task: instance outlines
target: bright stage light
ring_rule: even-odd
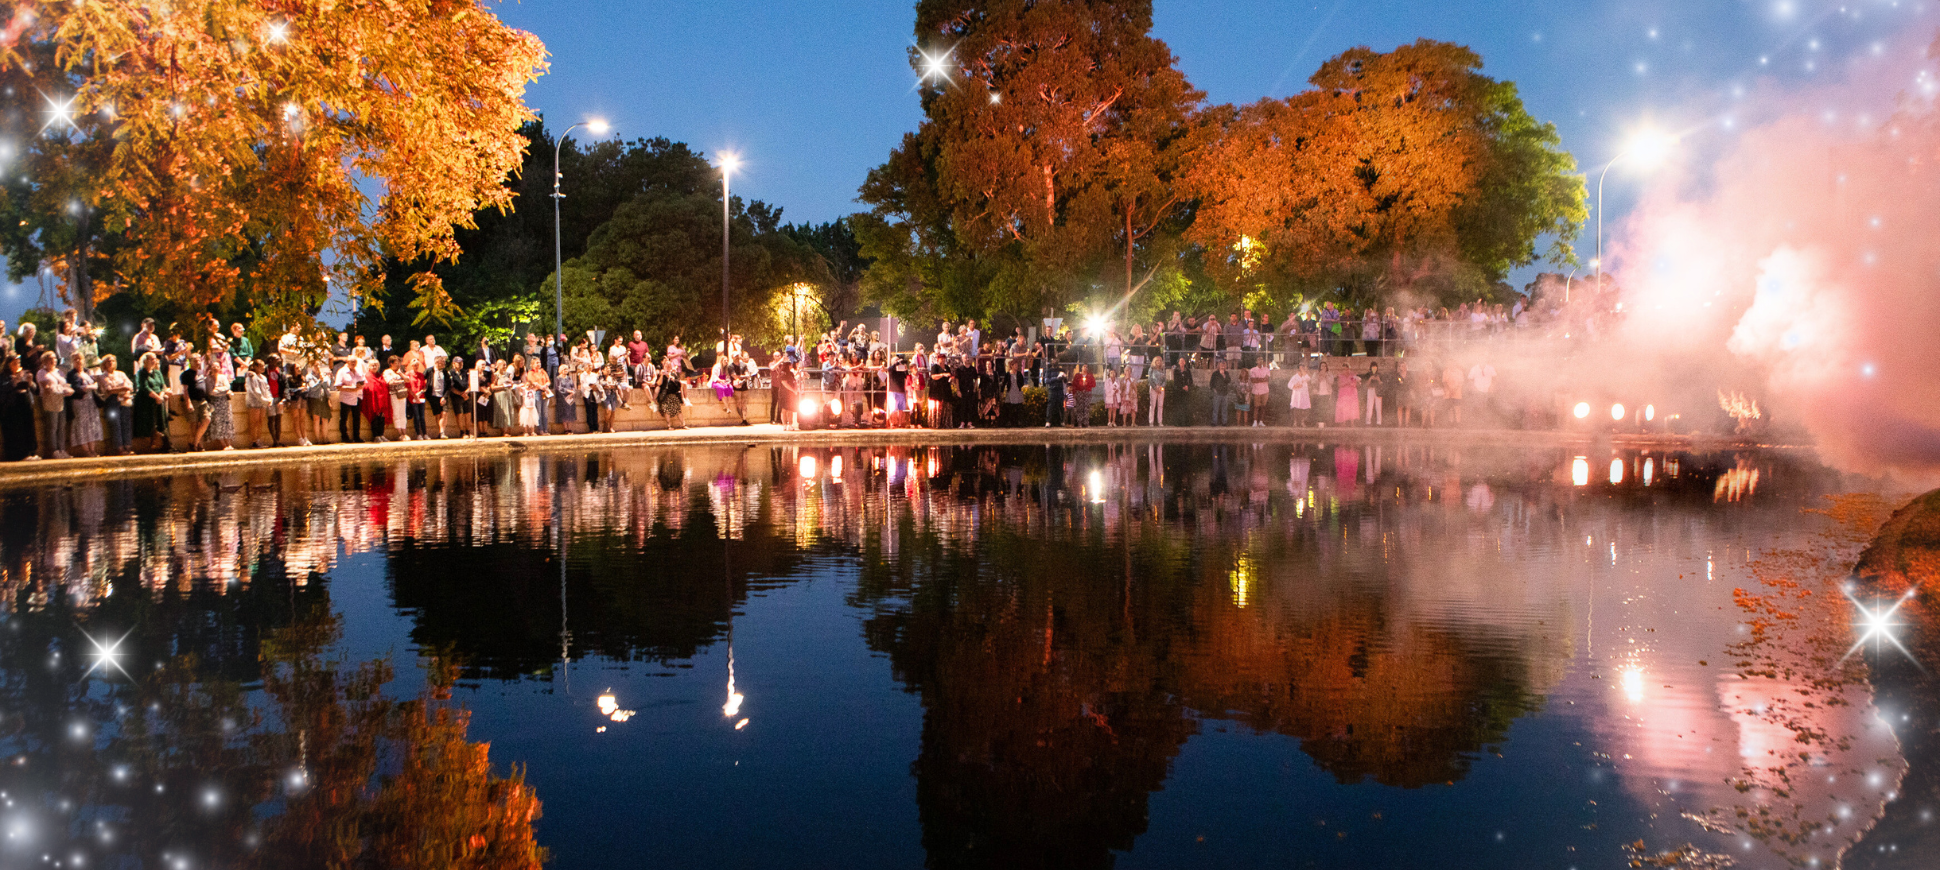
[[[1644,417],[1647,422],[1654,420],[1655,414],[1654,404],[1647,405],[1644,411]]]
[[[1626,415],[1626,409],[1620,402],[1611,406],[1611,416],[1614,421],[1622,421]]]
[[[1586,402],[1578,402],[1573,409],[1574,416],[1578,419],[1586,419],[1590,412],[1590,405]]]

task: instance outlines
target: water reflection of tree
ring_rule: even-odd
[[[881,609],[867,624],[871,644],[888,651],[897,675],[922,697],[926,708],[920,756],[913,766],[930,866],[1108,867],[1111,849],[1126,850],[1146,825],[1146,797],[1163,783],[1170,760],[1196,727],[1161,685],[1163,639],[1130,630],[1120,586],[1090,583],[1074,561],[1095,554],[1039,544],[1027,530],[985,527],[973,555],[925,539],[908,548],[923,580],[910,588],[910,606]],[[889,575],[865,579],[864,602],[901,584]]]
[[[1568,648],[1534,650],[1400,618],[1386,594],[1323,574],[1316,541],[1297,529],[1269,542],[1232,536],[1194,541],[1142,520],[1122,528],[1117,541],[1067,515],[1051,513],[1012,524],[988,515],[973,543],[949,543],[904,524],[895,555],[865,549],[857,603],[873,611],[864,628],[872,646],[889,654],[897,677],[923,698],[926,716],[916,774],[926,844],[933,866],[1104,866],[1146,828],[1146,803],[1201,717],[1220,718],[1299,738],[1302,750],[1337,779],[1413,787],[1461,779],[1473,757],[1505,739],[1509,723],[1539,703],[1528,655],[1568,656]],[[1235,565],[1252,557],[1285,570],[1253,571],[1242,594]]]
[[[618,660],[680,661],[725,635],[729,614],[746,598],[750,578],[786,576],[803,555],[771,523],[749,523],[730,549],[718,539],[705,501],[691,507],[681,528],[658,526],[639,536],[612,530],[574,534],[569,545],[565,579],[572,655],[594,654]],[[509,528],[506,539],[486,543],[411,537],[393,545],[385,564],[396,605],[415,614],[411,640],[423,647],[451,646],[466,661],[469,672],[505,678],[544,669],[557,662],[560,654],[560,575],[555,548],[514,539]]]
[[[468,714],[447,700],[454,669],[433,661],[429,686],[419,698],[397,702],[382,694],[390,669],[381,662],[352,665],[327,657],[339,634],[335,619],[315,609],[311,617],[271,634],[262,644],[262,702],[252,702],[239,682],[210,678],[193,654],[134,669],[142,678],[95,692],[72,664],[50,668],[55,677],[37,679],[30,668],[9,672],[8,709],[37,712],[6,721],[4,744],[12,762],[0,768],[0,790],[10,797],[8,857],[57,856],[72,866],[393,867],[539,867],[544,857],[532,835],[540,804],[517,770],[505,778],[493,774],[483,745],[467,741]],[[76,646],[78,631],[62,636],[38,615],[14,621],[43,625],[28,641]]]
[[[1473,754],[1503,740],[1513,719],[1535,708],[1537,701],[1522,680],[1526,667],[1508,657],[1479,651],[1474,640],[1449,631],[1420,625],[1392,626],[1380,600],[1357,596],[1339,602],[1336,610],[1282,620],[1289,614],[1215,607],[1201,613],[1207,641],[1183,656],[1179,687],[1184,702],[1205,714],[1235,719],[1254,729],[1298,737],[1302,751],[1344,784],[1369,779],[1387,785],[1411,788],[1463,779]]]

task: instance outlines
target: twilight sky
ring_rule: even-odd
[[[1703,124],[1727,113],[1733,87],[1754,88],[1761,79],[1796,85],[1840,75],[1844,65],[1869,56],[1874,42],[1940,23],[1928,0],[1571,0],[1327,0],[1289,3],[1266,0],[1156,0],[1154,33],[1169,44],[1189,79],[1215,102],[1240,103],[1298,92],[1323,60],[1357,44],[1384,50],[1422,37],[1466,44],[1484,56],[1486,74],[1517,82],[1533,115],[1556,123],[1582,166],[1601,168],[1629,130],[1648,120],[1675,130]],[[860,207],[852,199],[865,174],[921,119],[906,51],[913,43],[911,0],[846,0],[842,2],[748,2],[741,0],[524,0],[499,7],[503,19],[537,34],[552,51],[552,72],[531,88],[531,104],[555,121],[603,113],[624,137],[664,135],[708,152],[737,149],[747,163],[735,191],[783,206],[786,220],[829,221]],[[1614,171],[1607,195],[1613,217],[1630,198]]]
[[[1940,22],[1932,0],[1360,0],[1283,3],[1269,0],[1156,0],[1154,33],[1169,44],[1189,79],[1215,102],[1241,103],[1298,92],[1322,60],[1356,44],[1386,50],[1421,37],[1467,44],[1484,56],[1486,74],[1517,82],[1532,114],[1557,124],[1580,165],[1593,174],[1615,155],[1627,132],[1646,124],[1690,133],[1691,151],[1715,151],[1741,94],[1811,90],[1895,59],[1892,53],[1922,51]],[[554,123],[604,115],[624,138],[668,136],[708,153],[737,150],[744,160],[734,191],[784,207],[784,220],[822,222],[856,210],[855,191],[867,172],[921,119],[906,50],[914,44],[911,0],[767,0],[522,0],[497,6],[505,21],[539,35],[551,52],[551,72],[530,87],[529,102]],[[1613,230],[1634,199],[1640,180],[1612,171],[1606,196]],[[0,315],[12,321],[39,293],[31,284],[0,290]]]

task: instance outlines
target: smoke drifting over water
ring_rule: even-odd
[[[1725,121],[1687,135],[1688,148],[1717,150],[1705,171],[1655,178],[1633,217],[1612,238],[1613,272],[1625,291],[1624,349],[1630,363],[1673,378],[1709,380],[1756,395],[1782,425],[1804,428],[1829,462],[1848,470],[1929,477],[1940,465],[1940,121],[1935,115],[1938,66],[1915,49],[1931,32],[1876,61],[1855,65],[1846,83],[1824,90],[1779,92],[1748,98],[1735,116],[1762,118],[1735,135]]]

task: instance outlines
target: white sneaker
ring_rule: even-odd
[[[387,443],[387,439],[383,436],[379,435],[374,437],[371,443]]]
[[[53,458],[60,459],[68,459],[73,457],[71,455],[64,451],[56,451]]]
[[[313,446],[311,442],[306,438],[299,440],[298,446],[303,447],[308,447]]]
[[[407,442],[412,440],[411,436],[407,435],[400,435],[398,440],[402,442]]]

